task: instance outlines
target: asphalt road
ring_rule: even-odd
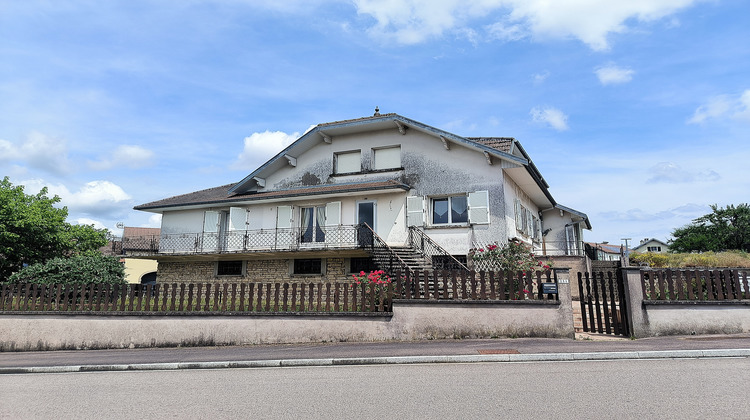
[[[610,418],[687,419],[745,419],[750,417],[750,397],[747,390],[750,380],[750,358],[715,358],[703,359],[619,360],[604,362],[491,363],[307,367],[289,368],[113,372],[0,375],[0,419],[140,419],[144,418],[217,419],[239,418],[412,419],[439,418],[483,419],[487,418],[572,419]]]

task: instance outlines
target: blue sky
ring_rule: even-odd
[[[710,211],[709,206],[750,202],[750,3],[742,0],[633,0],[626,2],[583,0],[353,0],[186,0],[180,1],[0,0],[0,174],[36,193],[44,185],[69,207],[71,223],[92,223],[116,232],[117,221],[129,226],[158,226],[159,219],[131,209],[136,204],[238,181],[314,124],[372,115],[375,106],[463,136],[513,136],[520,141],[546,179],[557,202],[587,213],[595,230],[585,233],[586,240],[619,243],[621,238],[668,240],[671,231]]]

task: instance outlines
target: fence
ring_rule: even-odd
[[[750,299],[750,291],[748,275],[750,270],[730,269],[676,270],[667,269],[663,270],[641,270],[640,274],[644,300],[657,301],[716,301]]]
[[[148,285],[112,285],[91,283],[86,285],[47,285],[27,284],[3,285],[0,289],[0,311],[13,312],[43,311],[62,312],[176,313],[233,314],[249,313],[348,312],[391,312],[393,298],[424,300],[497,300],[557,300],[556,283],[550,272],[520,273],[435,271],[403,276],[397,273],[393,282],[381,285],[374,284],[281,282],[267,283],[179,283]]]
[[[91,284],[85,285],[52,285],[20,284],[0,287],[0,311],[104,312],[145,312],[232,313],[258,312],[273,313],[304,312],[378,312],[390,311],[392,288],[344,283],[278,283],[265,283],[218,284],[212,283],[180,283],[149,285],[128,284],[124,285]]]

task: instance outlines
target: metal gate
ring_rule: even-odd
[[[583,330],[587,332],[618,335],[629,337],[629,332],[625,289],[621,270],[593,273],[578,273],[578,282]]]

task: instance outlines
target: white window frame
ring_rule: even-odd
[[[334,173],[336,174],[357,173],[362,172],[362,163],[361,150],[354,150],[350,151],[334,152]]]
[[[463,226],[469,224],[469,200],[467,195],[463,194],[464,195],[458,194],[457,195],[441,196],[430,197],[430,204],[429,208],[430,218],[430,224],[433,226]],[[460,197],[464,199],[466,204],[466,222],[453,222],[451,208],[452,210],[452,198]],[[448,223],[436,223],[434,220],[434,206],[436,200],[445,200],[446,198],[448,201],[448,209],[447,213],[448,217]]]
[[[392,146],[372,149],[373,151],[373,170],[389,170],[401,168],[401,148],[399,144],[398,146]],[[380,159],[377,158],[380,153]]]

